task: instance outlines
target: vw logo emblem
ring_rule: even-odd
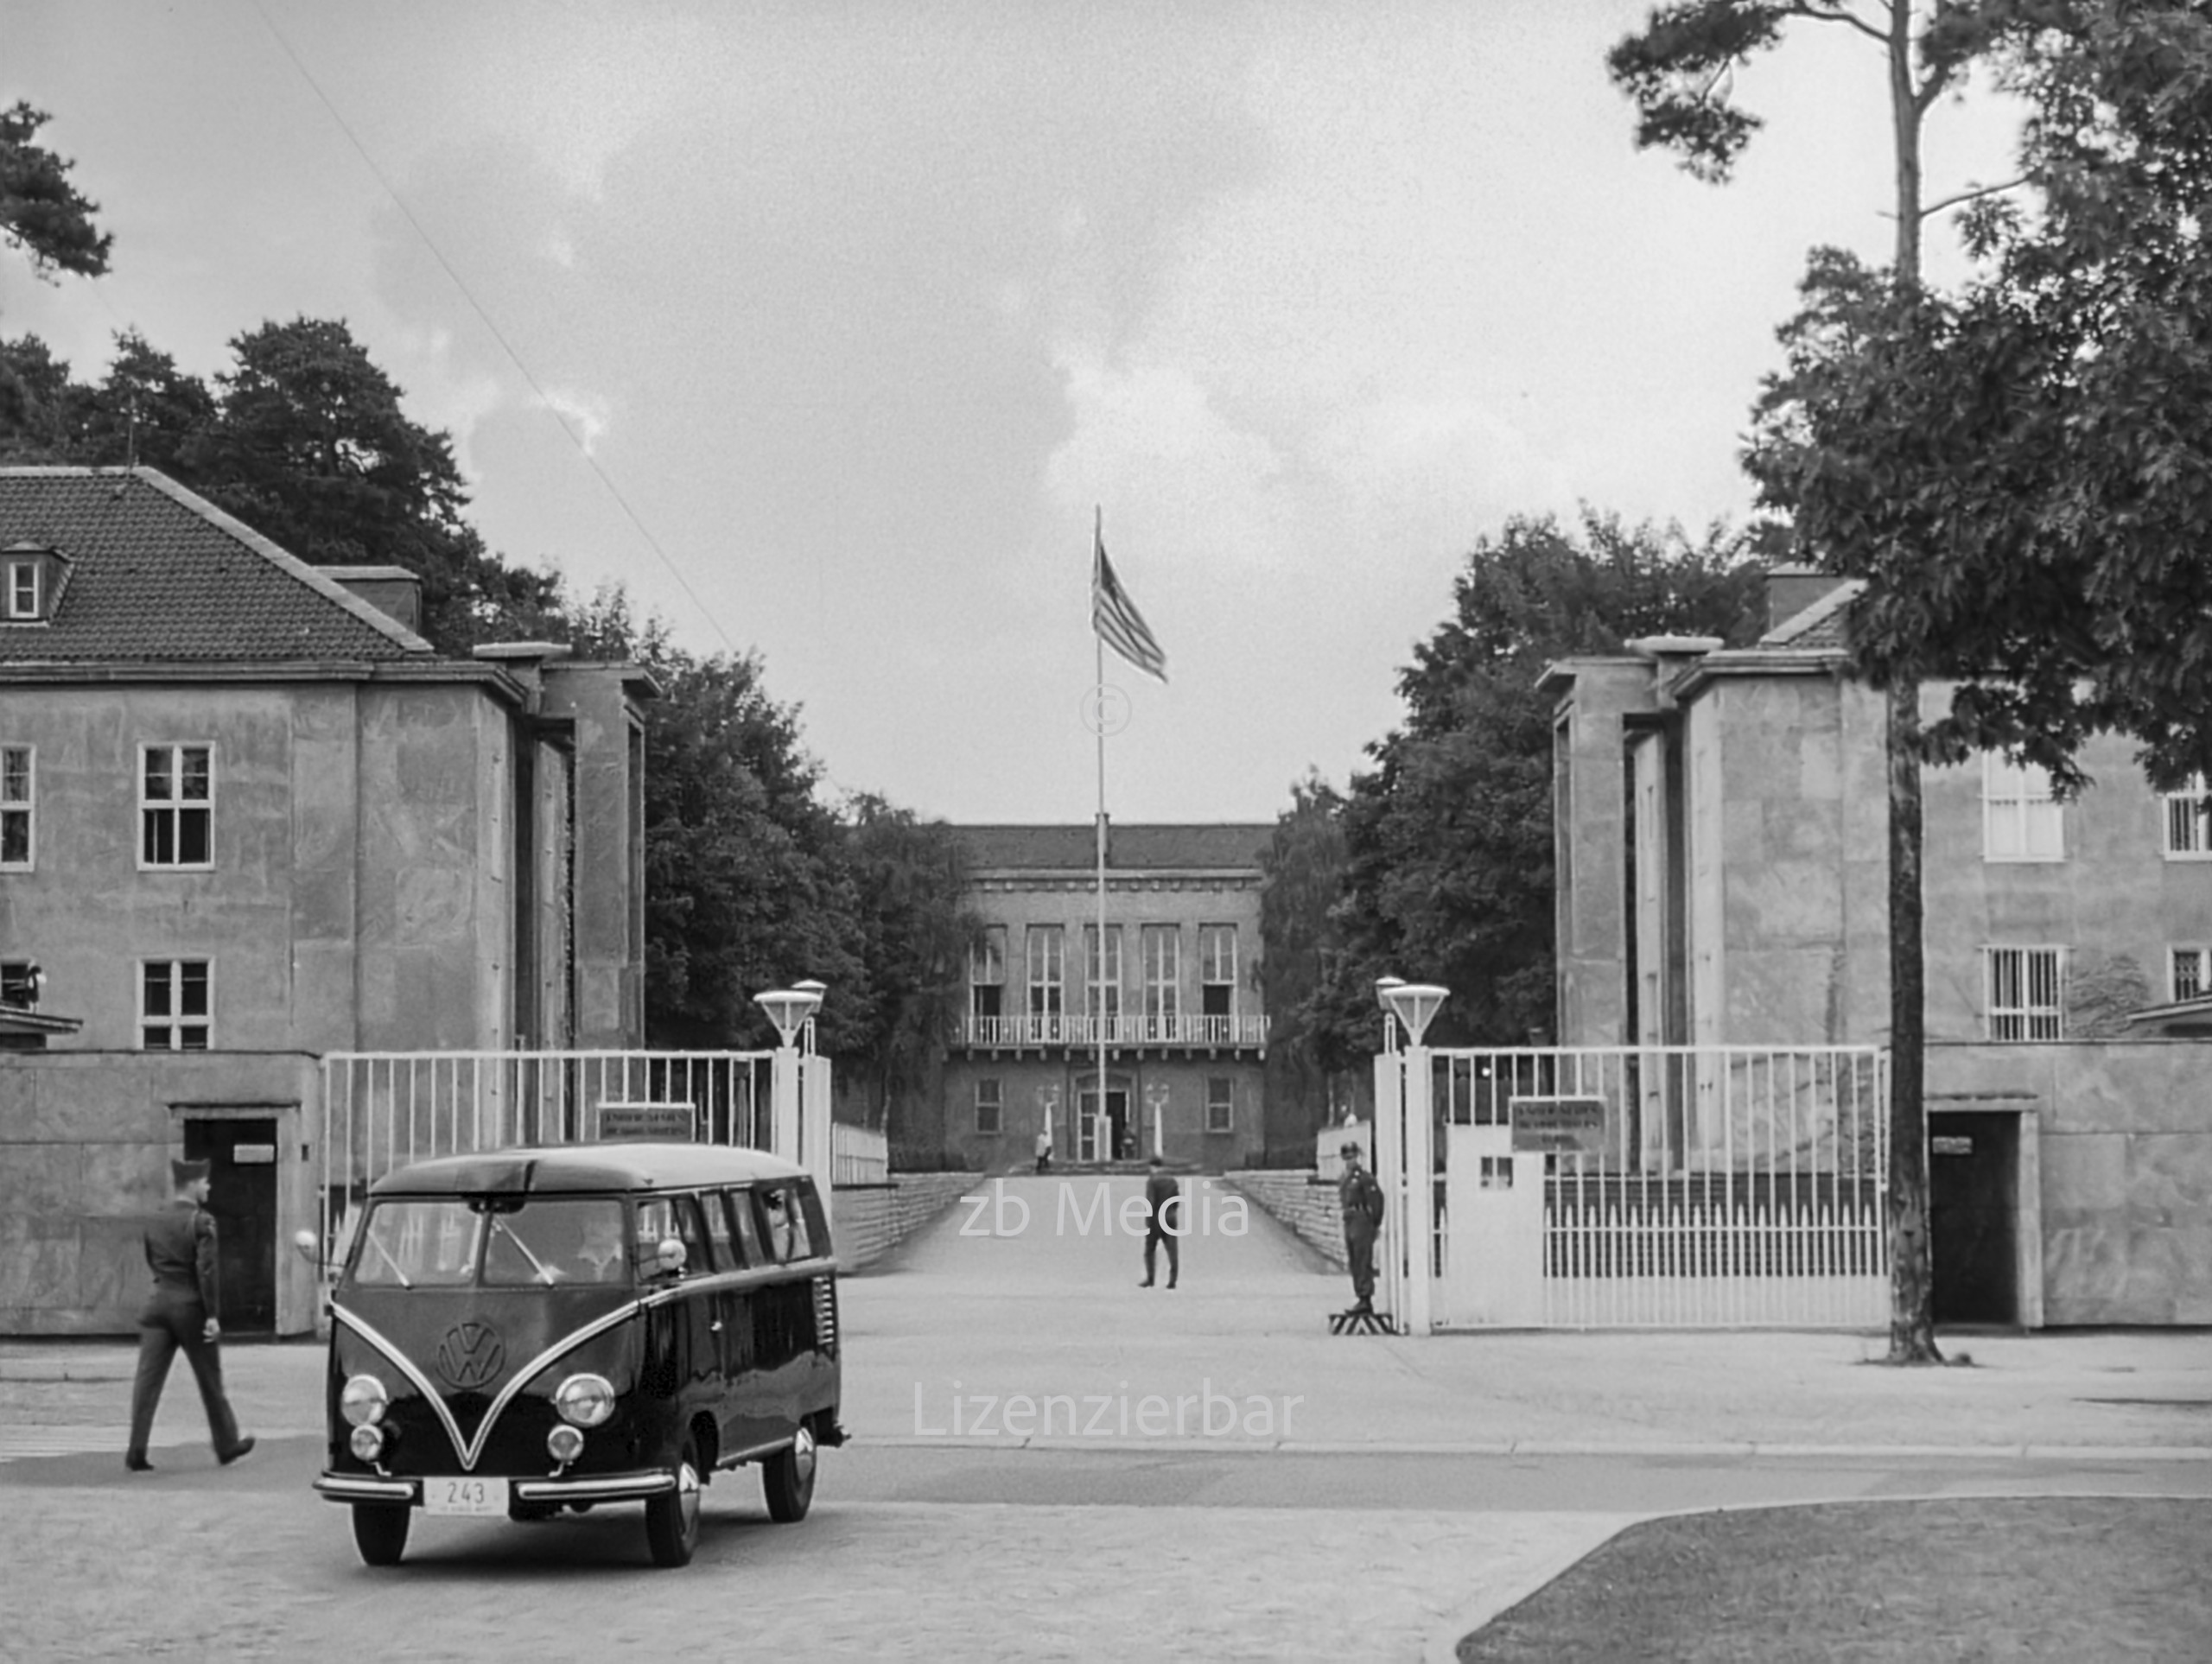
[[[457,1389],[467,1390],[481,1388],[497,1375],[504,1362],[504,1343],[493,1328],[471,1318],[456,1324],[447,1331],[437,1350],[437,1366],[442,1375]]]

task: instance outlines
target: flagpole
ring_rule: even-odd
[[[1106,965],[1106,855],[1107,826],[1105,754],[1106,730],[1103,670],[1103,638],[1094,632],[1096,663],[1096,754],[1097,804],[1095,830],[1097,981],[1095,985],[1096,1055],[1094,1151],[1097,1146],[1102,1128],[1111,1127],[1107,1111],[1105,988]],[[1103,505],[1095,505],[1094,566],[1103,556]]]

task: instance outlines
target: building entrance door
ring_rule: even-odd
[[[217,1222],[221,1320],[225,1332],[269,1332],[276,1327],[276,1281],[277,1121],[271,1116],[223,1116],[210,1118],[195,1117],[184,1121],[184,1153],[188,1159],[210,1161],[211,1188],[207,1208]]]
[[[1105,1096],[1105,1114],[1100,1116],[1096,1089],[1086,1088],[1079,1094],[1079,1159],[1087,1161],[1107,1161],[1128,1159],[1135,1154],[1135,1135],[1131,1122],[1129,1095],[1125,1087],[1109,1083]]]
[[[2016,1277],[2018,1116],[1987,1113],[1938,1112],[1929,1115],[1931,1245],[1934,1271],[1933,1314],[1937,1324],[2015,1324],[2020,1321]]]

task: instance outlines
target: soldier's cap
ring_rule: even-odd
[[[208,1178],[211,1171],[211,1161],[205,1159],[197,1160],[173,1159],[170,1163],[173,1184],[178,1189]]]

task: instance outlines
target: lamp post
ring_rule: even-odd
[[[1431,1303],[1434,1245],[1434,1165],[1430,1056],[1425,1043],[1425,1032],[1450,992],[1442,986],[1384,978],[1377,981],[1377,1000],[1406,1032],[1407,1044],[1398,1062],[1402,1069],[1402,1159],[1405,1175],[1404,1212],[1406,1285],[1403,1316],[1407,1332],[1421,1335],[1433,1333]]]
[[[811,1045],[810,1023],[824,996],[823,984],[810,982],[757,994],[753,999],[777,1030],[779,1044],[772,1063],[772,1153],[795,1162],[802,1161],[800,1040],[803,1033]]]

